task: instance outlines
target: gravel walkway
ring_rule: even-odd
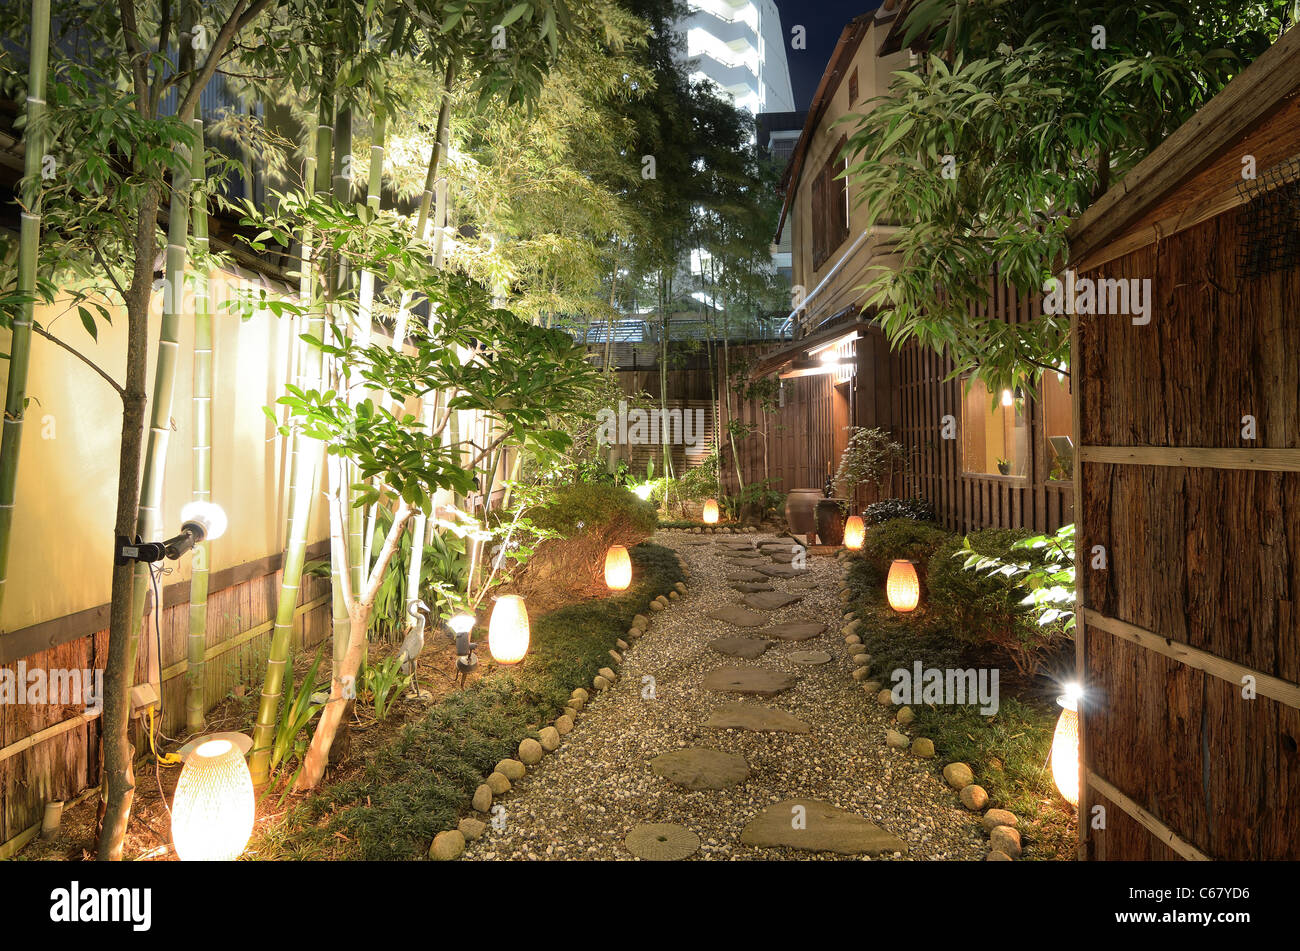
[[[772,535],[698,535],[675,531],[656,534],[655,542],[674,548],[690,571],[688,594],[652,617],[648,632],[627,651],[617,684],[593,698],[562,745],[500,799],[505,830],[492,828],[466,849],[464,859],[631,859],[624,838],[640,823],[678,823],[699,835],[698,859],[838,859],[863,857],[741,844],[741,830],[762,810],[785,799],[815,799],[860,815],[907,843],[907,851],[892,858],[981,860],[988,849],[977,817],[964,810],[930,765],[884,745],[885,731],[892,726],[892,714],[851,679],[853,664],[842,638],[841,565],[828,556],[808,556],[808,570],[796,579],[771,578],[775,591],[807,595],[803,601],[771,612],[772,623],[809,619],[827,623],[824,635],[799,642],[777,641],[755,661],[722,655],[706,645],[716,637],[762,636],[763,628],[745,629],[707,617],[710,611],[743,598],[725,578],[739,570],[722,541],[774,541]],[[686,747],[703,747],[741,755],[751,767],[747,780],[723,789],[689,790],[655,774],[648,762],[661,754]],[[744,699],[791,713],[812,727],[808,734],[708,729],[703,726],[714,709]],[[704,676],[717,668],[750,666],[792,674],[801,679],[794,687],[774,697],[746,697],[702,689]],[[794,663],[789,655],[822,650],[834,659],[821,665]],[[655,699],[642,699],[646,676],[653,677]]]

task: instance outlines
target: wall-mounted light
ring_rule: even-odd
[[[1001,394],[1001,405],[1005,407],[1009,407],[1013,405],[1014,401],[1014,395],[1012,389],[1004,389]]]
[[[853,550],[861,550],[865,540],[865,525],[861,516],[853,515],[848,518],[845,524],[843,541],[844,547]]]
[[[1065,685],[1065,693],[1056,699],[1062,709],[1054,733],[1051,754],[1051,765],[1054,782],[1062,796],[1072,805],[1077,807],[1080,793],[1079,778],[1079,735],[1078,704],[1083,695],[1082,686],[1073,683]]]
[[[489,649],[495,661],[506,666],[517,664],[523,660],[528,650],[530,639],[530,626],[525,602],[521,597],[514,595],[505,595],[496,599],[489,624]]]
[[[604,567],[604,575],[607,586],[612,590],[617,591],[626,590],[630,585],[632,577],[632,566],[627,548],[621,545],[615,545],[610,547],[606,555]]]
[[[120,565],[132,561],[152,563],[167,559],[176,560],[189,551],[199,542],[213,540],[223,535],[227,527],[227,517],[219,505],[205,501],[192,501],[184,506],[181,513],[182,523],[181,531],[177,535],[160,542],[143,542],[138,538],[133,542],[124,536],[116,536],[115,551],[115,563]]]
[[[717,500],[710,498],[704,504],[702,514],[703,521],[708,524],[716,524],[719,520],[719,508]]]
[[[906,613],[915,609],[919,602],[919,579],[913,562],[901,559],[896,559],[891,562],[886,584],[887,599],[892,609],[900,613]]]
[[[181,772],[172,805],[172,838],[178,857],[184,861],[230,861],[238,858],[247,845],[253,829],[255,813],[255,797],[251,775],[243,754],[229,739],[213,739],[199,745],[187,758]]]

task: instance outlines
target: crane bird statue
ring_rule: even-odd
[[[399,667],[402,673],[411,675],[414,695],[418,698],[420,694],[417,678],[417,660],[424,647],[425,641],[425,629],[430,608],[423,600],[417,600],[409,607],[410,624],[398,656]]]

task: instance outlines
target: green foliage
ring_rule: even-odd
[[[859,485],[867,484],[874,485],[882,496],[886,494],[896,471],[906,472],[907,456],[905,447],[893,439],[883,428],[846,427],[850,434],[847,446],[842,456],[833,481],[842,493],[850,496]]]
[[[750,510],[760,519],[766,518],[783,506],[786,494],[774,487],[771,478],[757,482],[752,482],[744,486],[736,496],[728,496],[724,501],[727,507],[729,517],[734,520],[739,518],[743,511]]]
[[[878,525],[897,518],[902,518],[931,522],[935,520],[935,511],[931,502],[925,498],[916,497],[907,499],[888,499],[866,505],[864,522],[868,525]]]
[[[1206,102],[1280,34],[1294,0],[1152,0],[1119,8],[1105,0],[1081,0],[1053,5],[1030,0],[975,4],[960,0],[925,0],[909,6],[904,37],[932,50],[913,66],[896,72],[888,94],[866,103],[854,117],[845,153],[854,190],[867,208],[869,222],[897,224],[900,267],[880,270],[869,283],[865,306],[878,309],[884,330],[896,345],[910,339],[949,353],[957,375],[973,370],[993,389],[1037,381],[1041,373],[1068,360],[1068,319],[1058,315],[1013,325],[969,307],[987,300],[990,273],[1027,293],[1036,292],[1068,255],[1064,236],[1071,220]],[[1093,25],[1105,25],[1105,46],[1097,46]]]
[[[897,558],[916,562],[921,573],[935,551],[952,536],[937,524],[906,518],[898,518],[874,527],[867,531],[860,559],[866,561],[882,579],[886,576],[890,563]]]
[[[301,756],[306,748],[305,739],[300,741],[300,736],[325,704],[312,702],[313,695],[324,686],[328,686],[328,679],[321,680],[318,676],[322,653],[319,649],[312,664],[296,688],[291,683],[284,689],[270,757],[270,770],[272,775],[279,765],[290,761],[291,757]]]
[[[939,548],[930,559],[927,582],[930,609],[961,637],[975,644],[990,644],[1006,652],[1021,672],[1033,672],[1039,665],[1043,653],[1060,641],[1065,626],[1060,623],[1040,623],[1026,600],[1027,590],[1020,579],[1030,571],[1041,570],[1045,564],[1044,549],[1018,547],[1026,539],[1024,531],[1003,529],[984,529],[961,539],[955,537]],[[1023,565],[1008,564],[1013,551],[1021,554]]]
[[[623,596],[569,606],[532,621],[533,645],[525,662],[517,668],[498,668],[461,691],[450,694],[422,718],[406,726],[392,743],[374,752],[361,776],[333,784],[295,809],[280,826],[268,830],[249,850],[265,858],[409,860],[423,857],[436,832],[454,827],[475,789],[500,759],[513,756],[521,739],[537,736],[536,725],[560,714],[573,687],[589,683],[600,667],[608,665],[608,650],[652,599],[683,578],[674,552],[651,544],[631,548],[635,583]]]
[[[391,698],[399,694],[409,686],[413,678],[413,674],[403,674],[397,657],[391,656],[376,664],[364,664],[360,680],[362,687],[360,698],[367,700],[372,704],[376,720],[384,721],[391,711]]]
[[[1006,552],[983,551],[967,544],[964,568],[977,572],[982,571],[1014,581],[1028,591],[1022,603],[1034,613],[1040,626],[1057,625],[1067,631],[1075,627],[1075,525],[1071,523],[1062,527],[1053,535],[1034,535],[1016,540]]]
[[[543,500],[530,512],[533,524],[544,531],[553,532],[565,537],[570,537],[583,531],[595,531],[600,526],[616,522],[625,524],[632,530],[647,536],[653,532],[657,523],[655,507],[652,503],[640,499],[627,489],[612,484],[590,483],[580,483],[549,490]]]

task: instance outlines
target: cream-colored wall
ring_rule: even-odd
[[[805,156],[796,197],[791,209],[794,241],[792,258],[793,284],[802,286],[806,294],[811,294],[867,227],[866,208],[856,205],[856,196],[851,177],[848,183],[849,201],[849,226],[847,239],[831,253],[818,269],[813,268],[812,230],[810,226],[813,182],[832,154],[841,136],[851,135],[856,127],[852,121],[837,124],[837,120],[851,112],[859,114],[870,99],[888,92],[892,72],[905,67],[909,61],[906,51],[878,58],[876,51],[883,39],[884,30],[873,23],[857,50],[851,64],[839,82]],[[880,252],[880,241],[864,242],[810,303],[806,314],[812,326],[855,303],[860,296],[858,289],[871,277],[867,267]],[[858,96],[854,105],[849,103],[849,79],[855,68],[859,72]]]
[[[113,533],[122,405],[117,393],[83,363],[48,340],[35,338],[27,390],[32,398],[23,432],[9,572],[0,630],[14,630],[106,603],[110,596]],[[214,318],[212,498],[228,512],[228,533],[212,543],[211,570],[216,571],[279,553],[284,543],[286,446],[261,409],[281,395],[289,367],[292,340],[291,321],[263,313],[243,323],[237,316],[219,312]],[[164,487],[163,530],[170,534],[179,528],[179,511],[192,495],[192,319],[182,323]],[[124,379],[126,314],[116,312],[111,327],[101,325],[97,342],[84,330],[75,311],[58,316],[63,307],[38,308],[37,319],[62,340],[93,359],[118,381]],[[149,386],[151,394],[161,310],[161,295],[157,295],[150,319]],[[189,578],[191,558],[169,563],[165,584]],[[316,511],[310,536],[313,541],[326,537],[327,525],[323,504]],[[0,360],[0,380],[4,380],[8,363]],[[222,274],[229,287],[236,275]]]

